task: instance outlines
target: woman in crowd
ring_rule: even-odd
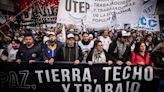
[[[8,46],[7,50],[9,54],[8,57],[8,62],[12,62],[16,60],[16,55],[20,47],[21,43],[19,40],[12,40],[12,41]]]
[[[92,65],[94,63],[103,63],[108,62],[108,64],[112,64],[113,63],[110,59],[110,57],[107,53],[103,48],[103,45],[101,41],[97,40],[96,40],[94,44],[94,48],[90,51],[87,58],[88,64]]]
[[[146,51],[146,46],[144,42],[145,41],[140,40],[142,41],[136,43],[135,46],[134,52],[131,54],[131,60],[132,64],[148,65],[151,65],[150,55],[149,52]]]

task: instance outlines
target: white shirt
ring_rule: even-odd
[[[94,42],[93,41],[89,41],[91,42],[87,45],[84,45],[81,40],[80,42],[79,40],[78,44],[83,52],[88,51],[89,51],[93,48],[94,44]]]
[[[102,43],[103,45],[103,49],[107,52],[108,52],[109,46],[112,42],[110,38],[110,37],[103,38],[105,37],[101,36],[100,35],[99,39]]]
[[[18,49],[13,49],[13,48],[7,53],[9,53],[8,57],[8,61],[11,61],[16,60],[16,55],[18,51]]]

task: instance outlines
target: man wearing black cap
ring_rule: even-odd
[[[129,36],[129,34],[124,31],[123,31],[119,33],[118,32],[118,36],[116,41],[111,43],[109,47],[109,48],[108,52],[110,56],[112,61],[119,65],[123,65],[121,64],[125,63],[129,65],[131,64],[130,61],[130,56],[128,56],[132,53],[131,52],[130,46],[125,43],[127,36]]]
[[[16,61],[19,65],[21,62],[26,62],[33,63],[34,62],[43,60],[42,57],[43,57],[42,50],[41,46],[40,45],[36,45],[34,42],[34,39],[31,33],[27,33],[29,34],[26,34],[24,39],[25,43],[25,44],[22,45],[19,49],[16,56]]]
[[[67,35],[66,45],[65,43],[59,52],[57,52],[57,57],[60,57],[58,58],[59,60],[57,61],[63,61],[74,62],[74,64],[79,64],[82,59],[82,54],[80,53],[82,53],[81,49],[76,45],[78,44],[75,44],[75,36],[71,33]]]

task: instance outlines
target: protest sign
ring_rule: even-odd
[[[32,64],[24,63],[19,64],[13,63],[0,63],[0,88],[6,91],[9,90],[24,91],[28,92],[29,91],[42,91],[55,92],[68,92],[156,92],[156,86],[155,86],[157,82],[154,81],[154,77],[153,70],[152,66],[128,66],[124,65],[120,66],[116,65],[112,66],[105,64],[94,64],[91,66],[87,64],[83,64],[77,65],[66,63],[68,64],[60,63],[56,63],[53,65],[51,65],[43,63],[36,63]]]
[[[57,19],[57,23],[72,24],[77,25],[81,25],[81,19],[87,27],[96,28],[106,27],[112,25],[113,17],[116,13],[116,17],[120,25],[127,24],[134,24],[138,23],[139,18],[141,13],[141,8],[143,4],[143,0],[61,0],[59,4],[59,7]]]

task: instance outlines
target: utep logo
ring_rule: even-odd
[[[157,21],[155,16],[154,16],[151,18],[146,19],[144,16],[141,16],[140,20],[140,24],[143,26],[156,27],[157,25]]]
[[[65,3],[66,3],[65,6],[66,4],[65,9],[68,13],[69,11],[69,17],[74,19],[79,20],[86,18],[86,14],[87,12],[90,8],[90,4],[86,2],[83,1],[85,0],[66,0]]]

